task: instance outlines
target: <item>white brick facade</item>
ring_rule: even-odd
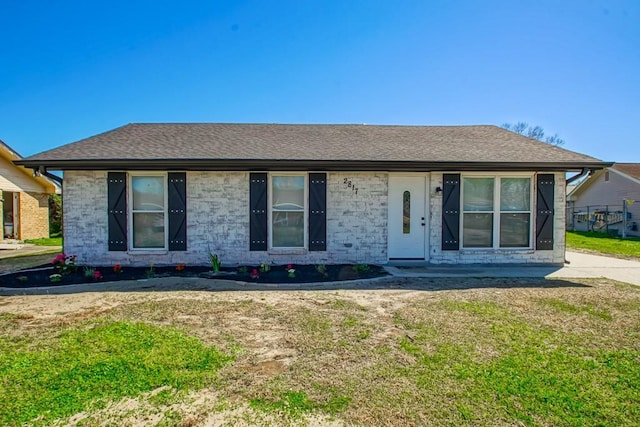
[[[249,252],[249,172],[187,172],[187,251],[133,252],[109,252],[107,245],[107,171],[65,171],[63,198],[65,239],[64,248],[67,254],[77,255],[81,264],[108,265],[119,263],[124,265],[207,264],[209,250],[218,254],[225,265],[255,265],[265,261],[276,264],[359,263],[383,264],[387,262],[388,173],[351,173],[331,172],[327,174],[327,251],[311,252],[305,250]],[[562,263],[564,259],[564,201],[565,193],[564,174],[556,172],[555,211],[555,249],[551,251],[516,250],[484,251],[440,251],[442,195],[436,195],[435,188],[442,185],[442,173],[432,173],[427,198],[430,209],[429,261],[436,263],[494,263],[498,262],[537,263]]]
[[[430,232],[430,244],[429,261],[433,263],[526,263],[563,264],[565,259],[565,187],[565,174],[559,172],[555,174],[554,205],[554,250],[541,251],[516,249],[461,249],[457,251],[441,251],[442,215],[442,193],[436,193],[436,187],[442,187],[443,173],[432,173],[430,183],[430,217],[431,221]],[[534,195],[532,209],[533,213],[532,218],[535,230],[536,191],[534,178],[532,191]]]
[[[387,259],[387,235],[386,231],[387,213],[387,175],[380,173],[329,173],[327,187],[327,252],[309,252],[304,250],[249,252],[249,172],[187,172],[187,252],[109,252],[107,248],[107,171],[66,171],[64,178],[64,249],[67,254],[77,255],[81,264],[106,265],[117,263],[128,265],[171,264],[207,264],[209,250],[219,255],[225,265],[269,263],[281,264],[294,263],[385,263]],[[352,182],[351,187],[345,184],[345,179]]]

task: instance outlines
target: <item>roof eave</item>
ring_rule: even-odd
[[[405,172],[448,171],[462,170],[467,171],[577,171],[586,168],[596,170],[611,166],[612,162],[590,161],[546,162],[467,162],[445,161],[383,161],[361,160],[256,160],[234,159],[115,159],[48,160],[22,159],[13,162],[31,168],[43,167],[52,170],[176,170],[221,171],[276,170],[282,171],[291,170],[361,171],[401,171]]]

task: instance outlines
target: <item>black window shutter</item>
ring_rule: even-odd
[[[108,182],[108,251],[127,251],[127,220],[126,213],[127,209],[126,202],[126,172],[108,172],[107,180]]]
[[[443,174],[443,191],[442,214],[442,250],[459,250],[460,198],[460,174]]]
[[[536,250],[552,250],[554,241],[553,237],[554,231],[554,194],[555,180],[553,174],[538,174],[537,177],[536,228]]]
[[[267,251],[267,246],[267,173],[250,173],[250,251]]]
[[[187,251],[187,223],[186,200],[186,172],[170,172],[168,175],[168,207],[169,251]]]
[[[309,222],[308,239],[309,251],[326,251],[326,173],[309,173]]]

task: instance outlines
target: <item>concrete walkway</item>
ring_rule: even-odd
[[[546,277],[569,278],[583,278],[606,277],[615,280],[640,286],[640,261],[626,260],[596,255],[572,252],[566,251],[566,258],[569,263],[562,268],[550,274]]]
[[[592,278],[603,277],[640,286],[640,261],[633,261],[595,255],[566,251],[567,262],[563,266],[519,265],[419,265],[412,267],[400,267],[388,266],[384,268],[396,277],[431,278],[514,278]]]
[[[20,244],[18,248],[14,248],[0,249],[0,259],[24,256],[29,255],[34,255],[51,253],[56,251],[60,251],[63,249],[59,246],[39,246],[32,244]]]

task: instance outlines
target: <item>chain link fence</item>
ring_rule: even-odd
[[[603,205],[575,206],[571,205],[567,207],[567,230],[574,231],[582,231],[601,232],[613,235],[637,235],[639,231],[638,228],[638,219],[632,217],[632,213],[626,209],[623,203],[616,205]]]

